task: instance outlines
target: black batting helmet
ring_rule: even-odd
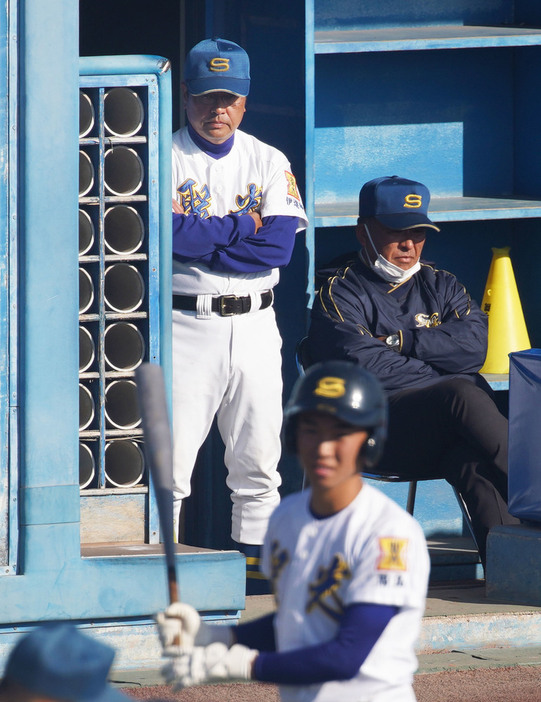
[[[298,415],[305,412],[314,411],[329,414],[360,429],[369,430],[369,437],[363,449],[363,457],[367,468],[375,467],[381,456],[386,436],[387,420],[387,404],[381,384],[373,374],[353,363],[338,360],[322,362],[310,367],[296,382],[284,411],[284,423],[283,430],[285,447],[293,453],[296,449],[296,428]]]

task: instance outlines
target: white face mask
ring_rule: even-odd
[[[401,283],[407,280],[420,270],[421,266],[419,259],[410,269],[404,270],[384,258],[377,250],[374,244],[366,224],[364,224],[365,231],[376,256],[376,259],[373,263],[371,259],[367,254],[366,257],[373,271],[387,282],[392,283]]]

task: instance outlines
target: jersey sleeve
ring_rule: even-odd
[[[246,215],[241,216],[232,214],[224,217],[212,217],[205,219],[192,215],[173,214],[173,255],[183,263],[196,262],[204,264],[214,271],[228,273],[247,273],[264,271],[285,266],[289,263],[294,246],[297,223],[297,217],[276,216],[264,218],[262,226],[256,231],[252,218]]]
[[[263,217],[261,227],[254,233],[239,240],[234,244],[218,252],[212,266],[213,270],[238,273],[257,272],[286,266],[290,261],[294,246],[298,220],[298,217],[283,216]]]
[[[269,170],[262,196],[260,211],[261,218],[279,216],[296,217],[296,232],[306,229],[308,223],[297,184],[289,163],[284,155],[276,149],[269,147],[269,153],[266,157],[269,161]]]
[[[399,611],[396,607],[368,604],[349,607],[345,612],[335,637],[324,643],[284,652],[261,652],[256,659],[254,669],[255,678],[261,681],[292,685],[306,685],[322,683],[335,680],[349,680],[356,675],[390,620]]]
[[[198,261],[209,262],[214,254],[219,251],[234,246],[244,238],[254,234],[255,230],[255,224],[252,218],[233,214],[222,217],[211,217],[205,220],[194,214],[179,214],[173,213],[173,252],[181,262]]]
[[[430,566],[428,552],[424,535],[418,523],[411,519],[405,520],[387,519],[379,527],[365,544],[358,555],[358,561],[353,566],[352,578],[347,590],[344,604],[348,606],[357,603],[367,603],[406,607],[423,607],[425,602]]]
[[[255,649],[259,651],[276,651],[276,645],[274,627],[274,612],[258,619],[240,623],[233,629],[237,642],[249,648]]]

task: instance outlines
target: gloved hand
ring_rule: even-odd
[[[158,613],[156,619],[159,635],[164,651],[164,656],[178,656],[191,649],[195,646],[205,646],[216,641],[223,642],[228,648],[233,643],[234,639],[231,626],[209,625],[202,621],[199,614],[191,605],[180,602],[170,604],[163,613]]]
[[[259,652],[236,643],[229,650],[224,643],[216,642],[204,647],[197,646],[181,655],[172,659],[163,669],[162,673],[167,682],[173,684],[175,689],[181,689],[189,686],[237,680],[242,681],[251,680],[252,665]]]

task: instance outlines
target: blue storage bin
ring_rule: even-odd
[[[512,515],[526,521],[541,522],[541,349],[531,349],[510,354],[509,426],[509,510]]]

